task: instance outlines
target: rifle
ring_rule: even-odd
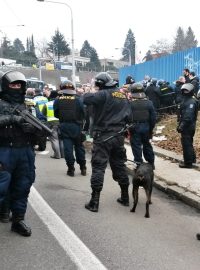
[[[21,110],[16,108],[14,111],[16,111],[20,117],[21,116],[24,120],[24,121],[32,125],[36,128],[41,131],[43,130],[47,132],[48,135],[52,135],[52,130],[49,128],[29,112],[30,111],[25,110],[21,111]]]
[[[133,123],[129,125],[125,125],[125,127],[123,127],[120,131],[113,135],[108,137],[109,138],[104,139],[103,142],[106,142],[111,139],[115,137],[120,136],[120,135],[126,133],[124,132],[129,131],[127,130],[135,125]]]

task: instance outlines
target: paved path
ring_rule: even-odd
[[[178,155],[170,151],[165,150],[158,147],[154,146],[154,150],[156,154],[155,167],[156,167],[155,172],[155,186],[160,189],[175,196],[183,201],[188,204],[199,209],[200,209],[200,177],[199,164],[195,165],[194,169],[180,169],[178,166],[178,162],[181,161],[182,157],[181,155]],[[133,160],[132,150],[129,144],[126,144],[127,156],[127,160]],[[128,161],[127,164],[130,173],[134,166],[132,162]]]

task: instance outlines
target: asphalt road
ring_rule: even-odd
[[[26,219],[31,226],[33,233],[31,237],[25,238],[10,232],[10,224],[0,224],[0,270],[28,270],[37,269],[41,270],[82,269],[143,270],[200,270],[200,241],[195,240],[195,234],[200,231],[200,219],[199,212],[155,189],[153,190],[152,199],[153,203],[150,207],[150,219],[144,218],[145,210],[145,197],[143,188],[139,190],[139,203],[135,213],[130,213],[130,207],[124,207],[118,204],[116,200],[120,193],[119,185],[112,180],[112,174],[109,167],[106,171],[104,188],[101,194],[99,213],[93,213],[85,209],[84,205],[90,198],[90,159],[88,155],[88,176],[81,176],[77,165],[75,178],[66,175],[65,159],[55,160],[49,158],[50,153],[43,155],[37,153],[36,163],[37,169],[37,179],[34,185],[34,189],[30,197],[30,202]]]

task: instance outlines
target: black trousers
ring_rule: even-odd
[[[124,145],[124,137],[122,136],[115,137],[105,142],[102,141],[111,135],[104,134],[96,139],[94,137],[93,143],[92,158],[91,162],[92,166],[91,187],[94,190],[101,191],[103,187],[104,178],[105,170],[109,161],[112,172],[112,178],[116,181],[121,185],[129,185],[129,180],[125,165],[126,159],[126,151]]]
[[[194,130],[188,130],[186,133],[186,131],[181,133],[181,142],[183,151],[183,155],[184,163],[187,164],[191,164],[196,162],[196,154],[193,145],[193,139],[195,132]]]

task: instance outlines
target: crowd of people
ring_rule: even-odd
[[[181,87],[186,83],[191,83],[194,87],[194,95],[198,100],[200,96],[200,91],[199,78],[192,70],[190,73],[189,69],[185,68],[183,71],[182,75],[175,81],[173,85],[170,85],[170,83],[163,79],[159,79],[153,78],[147,75],[145,76],[143,81],[139,82],[144,86],[146,96],[152,101],[154,106],[157,111],[158,112],[162,112],[173,113],[176,111],[177,105],[181,103],[183,100],[183,96],[181,91]],[[135,82],[134,78],[130,75],[128,75],[126,79],[126,82],[123,87],[127,88],[131,83]]]
[[[151,165],[153,170],[155,169],[155,157],[151,142],[157,116],[157,110],[163,100],[167,101],[163,97],[168,94],[164,91],[173,91],[178,99],[178,91],[172,90],[166,82],[158,82],[154,79],[146,78],[145,82],[135,82],[131,76],[127,77],[126,82],[122,87],[118,87],[118,82],[111,77],[107,72],[98,73],[94,80],[94,87],[76,89],[72,82],[68,80],[62,81],[57,91],[52,90],[46,85],[42,93],[36,89],[26,89],[26,80],[23,74],[17,71],[10,71],[0,74],[0,180],[0,221],[8,223],[11,211],[12,221],[11,230],[23,236],[31,236],[31,229],[25,222],[25,216],[30,189],[35,179],[35,150],[42,151],[46,149],[47,137],[51,144],[53,153],[50,158],[57,159],[64,158],[67,168],[67,176],[75,177],[75,162],[79,165],[82,176],[87,176],[87,171],[84,142],[88,133],[93,137],[93,146],[91,162],[92,172],[90,180],[92,192],[89,202],[84,205],[86,209],[93,212],[99,212],[100,194],[103,188],[105,171],[108,163],[110,164],[113,179],[117,182],[120,188],[121,195],[116,201],[124,206],[129,206],[129,180],[125,163],[127,159],[124,145],[125,135],[129,138],[136,170],[144,161]],[[179,164],[179,168],[191,168],[196,159],[193,143],[193,138],[195,131],[198,110],[197,93],[193,81],[192,72],[189,72],[189,79],[187,73],[178,81],[183,84],[180,89],[181,97],[180,108],[178,116],[177,132],[181,133],[184,162]],[[21,111],[27,111],[43,124],[35,125],[22,116]],[[45,124],[50,129],[44,129]],[[160,88],[158,89],[157,82]]]

